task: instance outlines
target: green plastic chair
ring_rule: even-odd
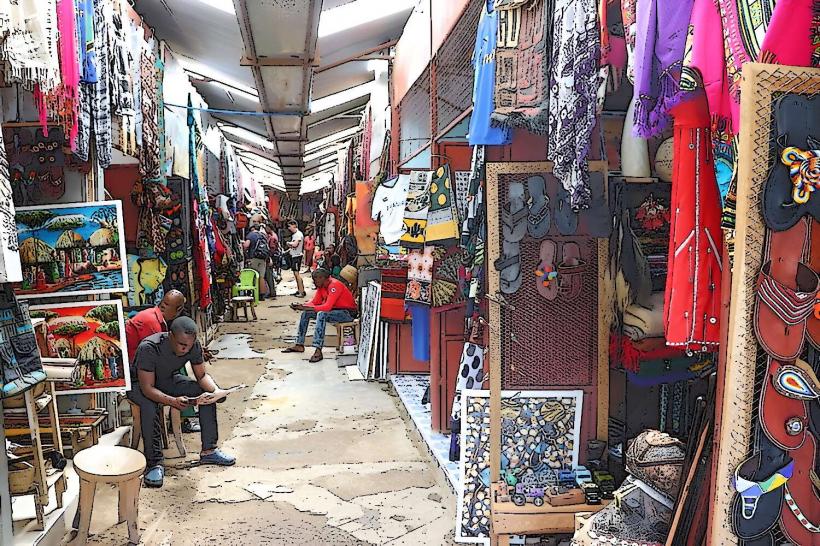
[[[240,274],[239,280],[238,284],[235,284],[232,289],[232,297],[240,296],[244,292],[252,292],[254,299],[254,305],[258,305],[260,296],[260,281],[258,272],[252,269],[243,269]]]

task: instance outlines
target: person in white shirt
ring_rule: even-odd
[[[287,224],[288,229],[292,235],[291,240],[287,243],[291,264],[291,269],[294,275],[295,280],[297,284],[297,291],[294,295],[298,297],[305,297],[304,283],[300,271],[301,266],[304,253],[304,236],[298,227],[298,223],[294,220],[290,220]]]

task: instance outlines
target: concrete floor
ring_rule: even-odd
[[[416,433],[399,408],[400,402],[384,383],[349,382],[343,368],[337,368],[332,350],[326,350],[324,362],[309,365],[307,356],[281,354],[287,338],[293,336],[298,315],[287,307],[295,298],[284,296],[260,305],[258,323],[228,323],[220,326],[222,348],[210,371],[223,387],[245,382],[253,388],[235,394],[219,408],[221,447],[239,458],[235,468],[197,467],[199,437],[185,434],[188,459],[166,459],[167,476],[163,489],[142,489],[140,501],[140,525],[144,545],[371,545],[452,545],[455,501],[439,470],[417,443]],[[116,524],[116,494],[112,488],[97,491],[92,528],[92,544],[126,544],[126,524]],[[256,358],[226,359],[225,354],[251,354],[247,344],[238,334],[250,334],[250,349],[264,356]],[[293,294],[296,285],[286,281],[280,288],[280,294]],[[176,456],[174,447],[165,454]]]

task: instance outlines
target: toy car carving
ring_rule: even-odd
[[[615,490],[617,489],[614,477],[609,472],[601,470],[593,471],[593,482],[599,486],[602,498],[607,499],[613,499]]]
[[[516,484],[515,492],[512,496],[513,503],[517,506],[524,506],[528,501],[539,507],[544,505],[545,488],[540,486],[532,486],[522,483]]]
[[[585,483],[589,483],[593,481],[591,472],[586,467],[582,466],[578,466],[574,471],[576,484],[580,487]]]
[[[601,493],[599,486],[595,484],[591,482],[584,482],[580,486],[585,498],[585,502],[590,505],[601,504],[602,500]]]

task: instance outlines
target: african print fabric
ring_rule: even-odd
[[[9,175],[9,167],[2,132],[0,130],[0,283],[20,282],[23,280],[19,250],[13,198]]]
[[[139,162],[140,174],[144,180],[160,180],[160,151],[158,121],[158,107],[159,103],[157,86],[158,82],[157,72],[155,68],[155,52],[152,45],[143,49],[140,61],[141,83],[142,135]]]
[[[595,0],[556,0],[553,24],[553,47],[550,71],[549,122],[548,158],[554,162],[554,174],[570,195],[570,204],[573,210],[588,208],[591,196],[589,185],[588,158],[597,112],[597,94],[599,83],[599,49],[600,35],[597,20],[597,6]]]
[[[0,0],[0,60],[4,65],[4,79],[6,84],[21,83],[26,89],[33,90],[36,83],[44,91],[51,91],[60,82],[60,73],[57,61],[57,20],[55,0]]]

